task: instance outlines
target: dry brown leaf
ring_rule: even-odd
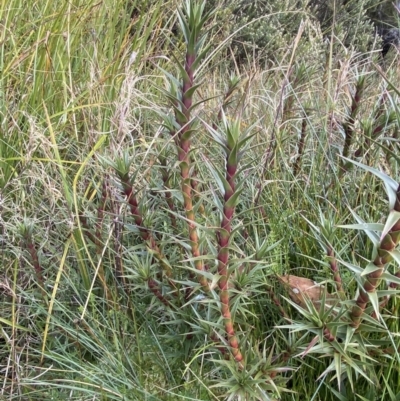
[[[326,293],[326,300],[333,300],[337,299],[337,295],[325,292],[325,288],[312,280],[302,277],[291,275],[285,275],[283,276],[278,276],[279,281],[289,290],[289,294],[292,300],[303,307],[307,306],[306,305],[305,297],[312,301],[315,305],[319,305],[321,299],[324,292]]]

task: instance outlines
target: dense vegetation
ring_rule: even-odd
[[[7,0],[0,8],[1,31],[0,52],[0,183],[1,309],[0,362],[2,377],[0,399],[9,400],[358,400],[394,401],[400,399],[398,302],[400,221],[398,56],[394,45],[383,60],[380,39],[375,36],[376,17],[383,9],[395,21],[386,4],[372,10],[371,1],[337,1],[332,13],[318,1],[232,2],[229,8],[222,2],[131,0],[25,2],[20,0]]]

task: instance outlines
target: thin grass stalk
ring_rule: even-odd
[[[274,118],[271,135],[269,140],[269,144],[265,152],[264,157],[264,161],[261,175],[266,180],[268,173],[272,166],[274,160],[274,156],[277,145],[277,135],[279,131],[278,126],[278,122],[281,115],[283,111],[284,95],[286,88],[289,84],[289,78],[293,71],[293,67],[290,67],[287,72],[282,83],[280,94],[279,104],[276,111]],[[264,186],[260,184],[254,201],[254,207],[258,207],[264,187]],[[260,206],[260,212],[263,217],[266,217],[264,208]]]
[[[400,219],[395,223],[380,242],[378,246],[376,257],[371,262],[372,266],[375,267],[375,270],[366,275],[366,280],[363,286],[360,290],[359,294],[351,311],[350,317],[351,317],[353,327],[358,328],[362,320],[362,315],[364,312],[370,299],[368,294],[374,293],[381,282],[381,277],[385,270],[385,268],[393,259],[392,255],[400,241]],[[400,213],[400,183],[396,192],[396,200],[394,206],[394,211]]]
[[[104,213],[108,196],[107,183],[105,178],[102,183],[102,188],[98,199],[99,199],[97,207],[97,216],[95,220],[94,227],[94,231],[90,226],[87,217],[82,213],[78,213],[79,221],[82,229],[80,234],[83,235],[88,239],[95,245],[95,249],[97,257],[102,261],[102,256],[101,256],[104,252],[104,243],[102,239],[103,234],[102,229],[104,217]],[[103,286],[105,294],[108,294],[108,289],[106,283],[106,281],[103,264],[101,264],[98,269],[98,275]],[[87,195],[89,190],[89,185],[86,191],[85,196]]]
[[[87,218],[82,212],[78,214],[79,219],[82,229],[80,235],[84,235],[95,245],[96,251],[97,256],[102,259],[101,255],[103,254],[101,235],[97,230],[95,235],[92,233]],[[103,266],[101,265],[98,270],[98,275],[103,286],[106,295],[108,293],[108,289],[107,289],[105,276]],[[100,238],[96,236],[100,234]]]
[[[389,144],[389,147],[390,151],[385,151],[385,153],[386,159],[389,165],[391,165],[391,159],[393,159],[393,154],[397,154],[399,150],[399,146],[398,144],[400,141],[399,131],[396,127],[392,130],[392,134],[391,136],[392,140]],[[393,115],[394,119],[396,119],[396,115],[394,112]]]
[[[265,153],[265,160],[263,168],[262,176],[266,178],[267,174],[267,170],[271,168],[274,161],[274,156],[276,149],[278,141],[277,135],[279,134],[280,130],[278,126],[279,117],[283,114],[284,97],[285,91],[287,87],[290,83],[289,79],[293,71],[293,67],[289,68],[287,75],[284,78],[281,89],[279,104],[275,114],[271,136],[268,147]],[[257,206],[261,195],[262,187],[261,187],[256,197],[255,204]]]
[[[296,98],[296,93],[300,85],[302,85],[307,77],[306,74],[306,66],[302,64],[298,66],[292,75],[292,73],[287,77],[289,81],[289,93],[287,97],[283,99],[282,122],[282,124],[286,122],[292,118],[294,114],[294,105]]]

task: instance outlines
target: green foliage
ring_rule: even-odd
[[[291,52],[296,45],[294,40],[300,31],[304,38],[301,42],[301,50],[297,50],[298,54],[310,51],[316,40],[321,34],[316,20],[308,11],[308,1],[289,0],[281,1],[271,1],[261,0],[255,1],[239,0],[222,3],[216,0],[208,3],[210,8],[214,8],[218,3],[222,10],[219,18],[225,21],[225,33],[229,26],[229,34],[232,34],[231,51],[237,60],[250,60],[256,57],[264,60],[268,58],[270,62],[277,63],[282,56]]]
[[[174,1],[41,2],[29,8],[20,0],[12,0],[0,10],[7,35],[0,42],[2,131],[0,135],[0,219],[1,301],[0,362],[3,374],[0,398],[15,400],[216,400],[395,400],[399,391],[398,287],[400,283],[398,246],[399,234],[398,148],[399,98],[397,65],[376,68],[371,55],[346,52],[324,47],[319,27],[314,27],[308,4],[297,2],[231,2],[228,7],[209,10],[211,2],[186,1],[177,8]],[[268,71],[254,61],[251,71],[235,75],[225,53],[217,49],[228,45],[240,52],[238,41],[241,34],[244,43],[257,42],[274,69]],[[369,3],[349,3],[336,12],[338,24],[333,27],[326,16],[327,36],[345,40],[346,21],[362,16]],[[226,33],[255,20],[229,41]],[[288,276],[306,287],[284,285]]]
[[[322,37],[334,40],[338,52],[345,46],[363,52],[371,49],[374,42],[375,26],[379,29],[384,27],[397,26],[396,19],[397,14],[392,2],[386,1],[377,3],[372,0],[335,0],[331,1],[309,0],[300,1],[296,0],[274,1],[261,0],[253,1],[241,0],[231,1],[214,0],[207,3],[210,9],[221,7],[218,11],[218,19],[224,21],[222,28],[225,37],[232,33],[231,49],[237,60],[243,60],[256,58],[275,63],[284,55],[291,52],[294,46],[296,35],[301,35],[300,43],[296,43],[296,54],[299,56],[303,54],[318,58],[322,48],[316,44]]]
[[[349,1],[343,0],[337,0],[326,2],[315,0],[311,2],[311,9],[320,22],[323,34],[348,47],[353,47],[362,52],[369,50],[373,41],[374,29],[369,16],[372,11],[376,6],[376,2],[372,0],[353,0]]]

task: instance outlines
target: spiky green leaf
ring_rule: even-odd
[[[229,208],[235,208],[238,203],[239,203],[240,197],[243,191],[243,189],[236,189],[235,192],[225,204],[226,207]]]
[[[395,249],[389,252],[389,253],[399,266],[400,266],[400,251],[397,249]]]
[[[400,212],[399,212],[395,210],[391,210],[387,219],[380,238],[382,240],[386,235],[392,228],[400,219]]]
[[[360,275],[362,274],[363,270],[361,267],[350,263],[342,260],[341,259],[337,259],[339,263],[340,263],[347,267],[348,269],[357,274]]]
[[[400,278],[386,271],[382,273],[381,278],[383,280],[385,280],[390,283],[394,283],[398,285],[400,285]]]
[[[375,263],[370,262],[364,269],[362,273],[361,272],[361,276],[366,276],[378,270],[380,270],[381,269],[374,264]]]
[[[342,156],[340,156],[344,159],[353,164],[358,166],[363,169],[372,173],[382,180],[385,184],[385,186],[389,199],[390,208],[394,207],[396,196],[396,192],[399,184],[385,173],[374,168],[355,161]]]
[[[172,53],[171,56],[175,61],[175,65],[178,69],[180,74],[180,78],[181,78],[183,82],[189,82],[190,80],[190,79],[184,65],[178,60],[176,56]],[[178,85],[177,87],[179,87]]]
[[[375,313],[378,319],[380,318],[380,308],[378,296],[376,292],[376,291],[372,292],[368,292],[368,295],[371,303],[373,307]]]
[[[219,187],[222,194],[225,195],[226,191],[231,191],[231,189],[230,185],[224,176],[217,167],[213,165],[210,161],[206,159],[205,161],[209,169],[217,183]]]

